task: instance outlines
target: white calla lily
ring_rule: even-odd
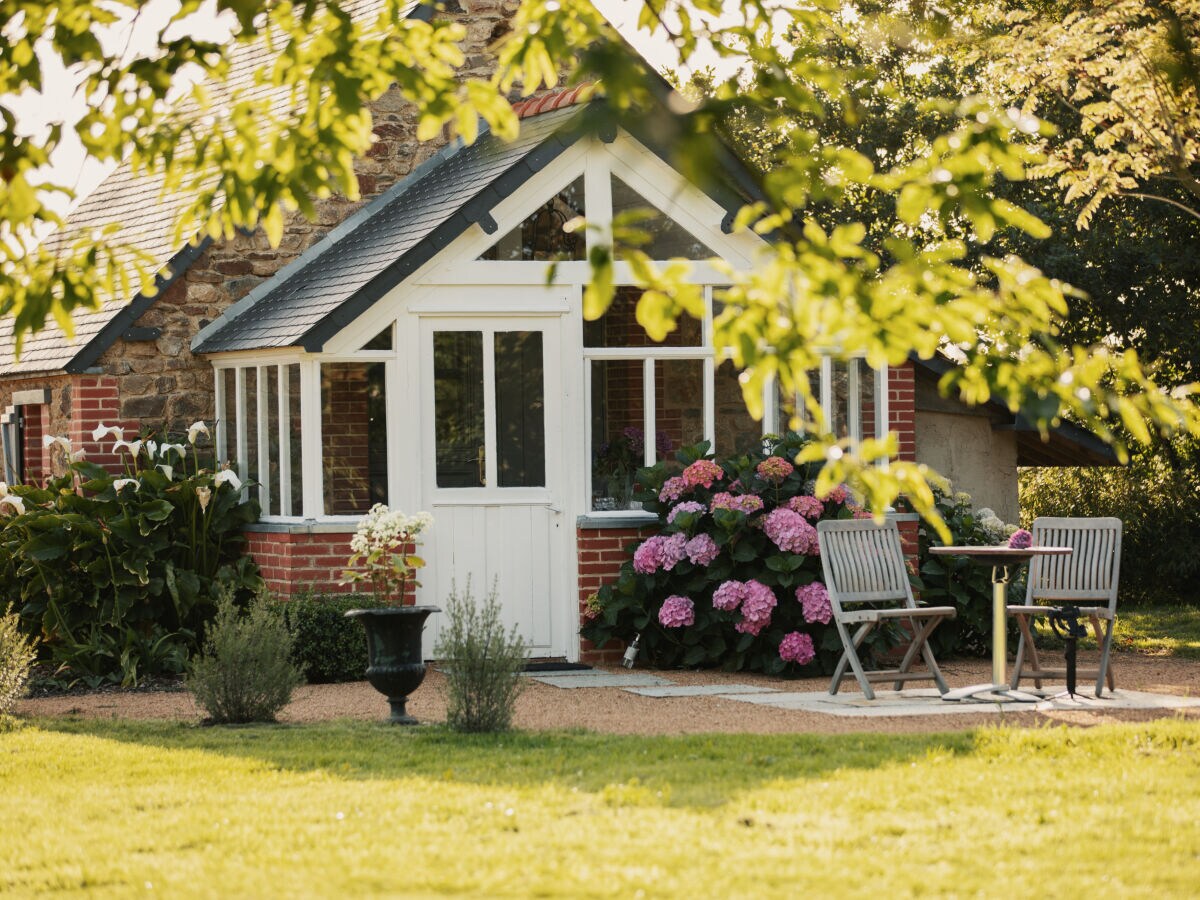
[[[114,491],[119,494],[123,488],[132,484],[135,490],[140,490],[140,482],[134,478],[115,479],[113,485]]]
[[[130,454],[135,458],[141,453],[143,445],[143,440],[137,440],[130,442],[119,440],[113,444],[113,453],[118,454],[122,448],[127,448]]]
[[[144,442],[148,458],[152,459],[158,456],[159,444],[155,441],[151,439],[148,439]]]
[[[123,440],[124,434],[124,429],[118,426],[105,426],[102,422],[97,428],[92,431],[92,440],[98,442],[107,435],[115,436],[118,440]]]
[[[161,457],[165,457],[168,451],[177,451],[181,458],[186,457],[187,449],[188,445],[180,443],[164,443],[159,446]]]
[[[25,513],[24,500],[19,496],[9,494],[0,499],[0,511],[7,508],[11,509],[14,513],[19,515]]]
[[[160,464],[155,467],[163,472],[169,481],[173,479],[173,466],[165,464]]]
[[[0,499],[9,496],[8,486],[6,482],[0,481]]]
[[[231,469],[226,469],[217,473],[213,479],[213,483],[218,486],[225,483],[229,483],[234,490],[238,490],[242,487],[242,483],[238,476]]]
[[[212,490],[206,486],[199,486],[195,490],[202,512],[205,511],[211,499]]]
[[[72,446],[70,440],[64,436],[45,435],[43,439],[43,447],[49,447],[58,444],[67,456],[71,458],[72,452]]]
[[[208,426],[202,421],[196,421],[188,428],[188,442],[194,445],[200,433],[204,433],[207,437],[210,434]]]

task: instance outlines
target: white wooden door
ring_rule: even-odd
[[[482,599],[495,584],[506,627],[516,625],[533,656],[561,656],[569,653],[572,633],[566,618],[571,607],[569,586],[563,583],[570,534],[563,521],[563,445],[559,317],[486,317],[474,316],[423,317],[421,327],[422,455],[423,507],[435,516],[424,548],[428,566],[421,574],[421,602],[443,606],[454,582],[461,591],[469,578],[475,598]],[[441,626],[441,615],[431,621],[429,650]]]

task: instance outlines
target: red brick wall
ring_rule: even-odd
[[[898,367],[890,367],[888,375],[888,397],[889,429],[897,434],[899,441],[899,460],[915,461],[915,390],[914,371],[911,362]]]
[[[46,404],[23,406],[22,411],[24,423],[22,455],[23,465],[23,479],[26,484],[42,485],[50,472],[50,455],[49,448],[44,446],[43,436],[50,433],[50,407]]]
[[[129,455],[124,450],[119,456],[110,452],[116,437],[106,435],[99,441],[93,440],[92,433],[99,425],[124,427],[126,441],[138,438],[139,421],[119,418],[119,401],[118,378],[106,375],[82,375],[71,377],[71,421],[69,438],[75,451],[82,449],[86,452],[86,459],[114,472],[123,470]]]
[[[654,529],[620,528],[607,529],[581,528],[577,530],[577,550],[579,566],[578,594],[581,626],[586,620],[585,615],[588,598],[604,584],[615,579],[619,573],[621,565],[628,557],[626,546],[647,536]],[[581,640],[581,662],[608,665],[619,664],[624,651],[624,646],[613,642],[598,648],[588,640]]]
[[[302,533],[246,531],[246,552],[257,562],[269,590],[278,598],[287,599],[310,590],[315,593],[371,593],[370,583],[342,584],[350,553],[351,533]],[[416,587],[410,583],[405,596],[405,604],[415,603]]]

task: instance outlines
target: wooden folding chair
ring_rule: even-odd
[[[1021,632],[1011,684],[1015,690],[1022,678],[1032,678],[1039,689],[1045,677],[1066,675],[1065,667],[1048,668],[1041,665],[1030,627],[1031,617],[1049,615],[1058,607],[1045,604],[1074,605],[1090,620],[1101,654],[1099,667],[1076,670],[1085,677],[1097,676],[1095,696],[1100,697],[1106,680],[1110,691],[1116,686],[1110,663],[1110,654],[1116,614],[1122,535],[1122,520],[1113,517],[1097,518],[1038,517],[1032,526],[1033,546],[1070,546],[1074,552],[1068,556],[1036,556],[1030,562],[1025,604],[1006,607],[1008,614],[1015,617]]]
[[[948,689],[927,641],[937,623],[957,615],[954,607],[917,607],[911,588],[898,529],[894,521],[879,525],[870,520],[819,521],[817,528],[825,582],[836,626],[844,647],[829,687],[829,694],[836,694],[842,681],[851,676],[846,670],[848,665],[867,699],[874,699],[873,682],[894,682],[894,690],[900,690],[906,681],[933,679],[943,695]],[[884,621],[907,621],[913,637],[898,668],[865,671],[857,650],[872,630]],[[929,671],[915,673],[910,669],[920,652]],[[859,625],[852,637],[848,628]]]

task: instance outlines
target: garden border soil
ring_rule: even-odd
[[[896,733],[945,731],[1000,723],[1030,727],[1057,724],[1088,726],[1107,722],[1179,717],[1200,719],[1200,711],[1124,711],[1014,712],[860,719],[773,708],[712,697],[648,698],[613,688],[561,689],[530,680],[519,700],[514,725],[524,730],[578,729],[623,734],[746,733],[845,733],[866,731]],[[131,719],[172,719],[198,723],[202,717],[184,691],[109,691],[44,697],[21,701],[16,712],[28,716],[76,716]],[[279,719],[286,723],[308,723],[342,718],[381,721],[387,716],[387,701],[365,682],[300,687]],[[1200,662],[1119,652],[1113,656],[1118,687],[1200,697]],[[824,691],[827,679],[785,679],[744,673],[670,670],[654,672],[677,684],[750,684],[790,691]],[[424,684],[410,698],[409,711],[423,722],[436,723],[445,721],[445,682],[432,667]],[[988,680],[989,665],[986,660],[951,661],[941,667],[952,687]],[[1087,654],[1081,654],[1081,665],[1087,665]]]

